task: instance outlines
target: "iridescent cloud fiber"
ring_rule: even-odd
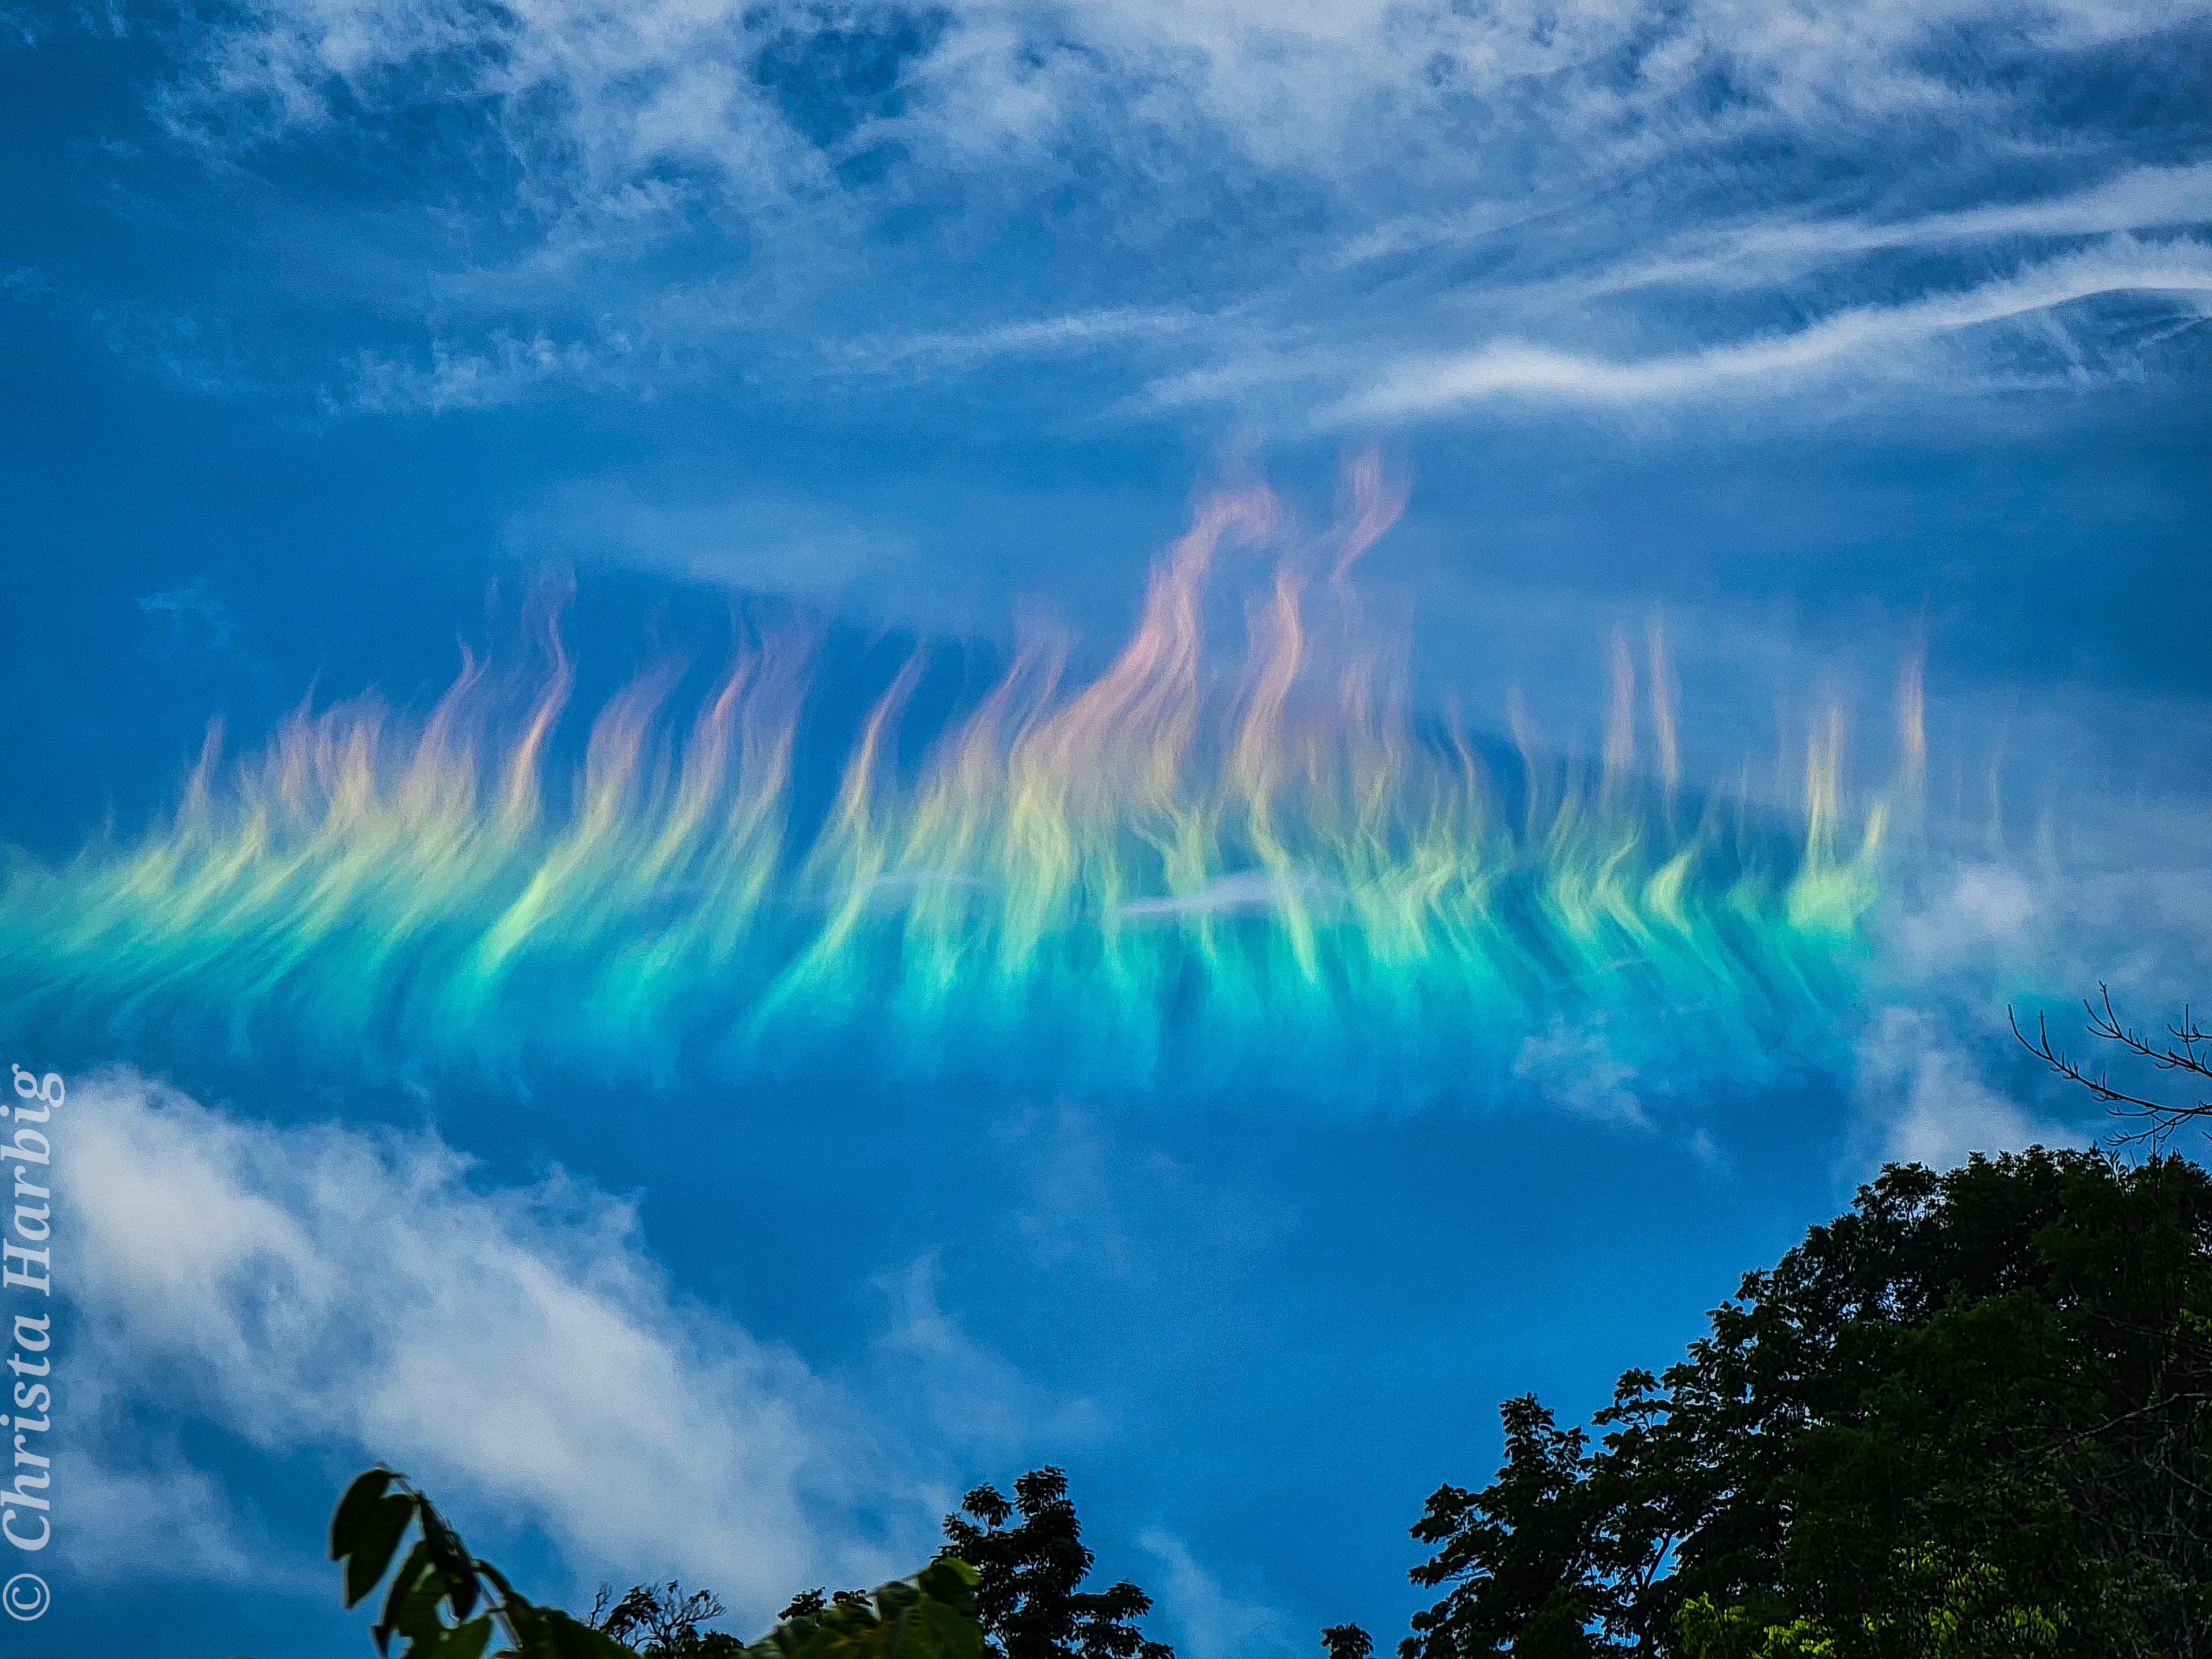
[[[1346,522],[1281,563],[1248,618],[1242,673],[1224,679],[1205,659],[1206,580],[1220,553],[1281,535],[1275,503],[1258,490],[1211,499],[1158,565],[1134,636],[1098,678],[1069,685],[1061,643],[1033,640],[994,689],[903,765],[897,730],[918,670],[903,673],[860,724],[824,811],[799,805],[808,659],[796,635],[745,648],[696,709],[672,709],[680,666],[650,671],[597,714],[579,767],[554,763],[573,680],[561,648],[526,696],[472,660],[428,717],[404,723],[366,701],[295,715],[251,759],[204,758],[172,817],[134,842],[103,841],[58,866],[15,857],[0,896],[0,978],[18,1019],[79,1018],[116,1037],[344,1055],[350,1064],[431,1063],[514,1076],[556,1066],[599,1076],[869,1075],[1177,1092],[1237,1085],[1361,1097],[1431,1097],[1494,1081],[1561,1032],[1601,1031],[1609,1049],[1663,1048],[1674,1069],[1797,1050],[1849,997],[1877,878],[1885,804],[1844,818],[1838,727],[1824,725],[1807,748],[1802,817],[1679,793],[1668,677],[1618,652],[1612,727],[1601,764],[1552,764],[1411,719],[1391,678],[1360,653],[1348,568],[1390,519],[1376,472],[1360,466]],[[1639,728],[1656,758],[1637,770]]]

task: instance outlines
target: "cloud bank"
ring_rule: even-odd
[[[104,1571],[222,1577],[268,1571],[271,1553],[250,1540],[216,1479],[155,1443],[126,1457],[131,1410],[151,1401],[161,1421],[198,1419],[267,1450],[393,1462],[465,1513],[541,1529],[579,1574],[672,1571],[714,1584],[742,1620],[764,1620],[805,1583],[871,1583],[927,1553],[944,1499],[894,1435],[871,1419],[851,1385],[675,1292],[642,1243],[634,1206],[556,1171],[526,1187],[490,1187],[437,1137],[381,1133],[325,1124],[285,1128],[244,1120],[125,1071],[71,1091],[68,1144],[74,1189],[98,1196],[79,1207],[71,1285],[85,1323],[82,1370],[104,1380],[106,1416],[88,1474],[94,1541],[75,1554]],[[922,1282],[906,1285],[884,1347],[896,1376],[960,1390],[999,1434],[1019,1382],[969,1346]],[[170,1534],[194,1540],[191,1551],[172,1552]]]

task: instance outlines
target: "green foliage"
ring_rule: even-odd
[[[1742,1606],[1719,1607],[1709,1595],[1699,1595],[1682,1604],[1674,1620],[1677,1642],[1686,1659],[1832,1659],[1835,1646],[1817,1620],[1795,1617],[1782,1624],[1771,1624],[1749,1607]]]
[[[1898,1553],[1892,1601],[1868,1618],[1865,1632],[1878,1645],[1923,1651],[1936,1659],[2030,1659],[2057,1651],[2069,1614],[2019,1603],[2003,1571],[1980,1556],[1924,1544]]]
[[[331,1524],[330,1557],[343,1565],[343,1604],[350,1608],[366,1598],[391,1571],[391,1583],[372,1636],[380,1654],[390,1655],[395,1636],[403,1643],[397,1659],[483,1659],[496,1632],[507,1637],[498,1659],[635,1659],[629,1648],[557,1609],[538,1607],[520,1596],[494,1567],[472,1557],[433,1504],[394,1471],[379,1467],[357,1477],[340,1499]],[[418,1537],[394,1571],[391,1564],[411,1525]]]
[[[984,1659],[984,1635],[976,1616],[977,1570],[965,1561],[942,1554],[914,1577],[887,1583],[866,1595],[842,1595],[821,1608],[786,1619],[761,1640],[743,1650],[746,1659]]]
[[[331,1522],[331,1556],[342,1564],[344,1605],[356,1606],[383,1580],[411,1524],[419,1535],[393,1575],[373,1636],[380,1653],[389,1656],[395,1636],[404,1643],[395,1659],[484,1659],[495,1636],[507,1639],[494,1659],[984,1659],[984,1637],[976,1617],[977,1571],[963,1560],[942,1554],[914,1577],[795,1611],[754,1644],[697,1626],[722,1610],[711,1591],[682,1595],[677,1583],[635,1589],[603,1615],[588,1621],[527,1601],[489,1564],[474,1558],[433,1504],[395,1472],[380,1467],[358,1476],[341,1499]],[[619,1638],[635,1635],[644,1638],[638,1649]]]
[[[1897,1553],[1890,1602],[1862,1620],[1858,1636],[1875,1653],[1923,1655],[1923,1659],[2034,1659],[2059,1651],[2067,1614],[2017,1604],[2001,1571],[1988,1561],[1929,1544]],[[1709,1594],[1684,1601],[1675,1618],[1675,1636],[1685,1659],[1829,1659],[1838,1651],[1836,1639],[1819,1618],[1801,1616],[1771,1624],[1747,1606],[1720,1607]]]
[[[1438,1489],[1413,1532],[1435,1552],[1412,1576],[1443,1596],[1414,1619],[1403,1659],[1671,1653],[1690,1659],[1980,1659],[2064,1651],[2091,1656],[2191,1653],[2212,1620],[2212,1182],[2197,1166],[2164,1158],[2131,1167],[2099,1154],[2037,1151],[1935,1175],[1916,1165],[1886,1169],[1847,1213],[1744,1284],[1683,1360],[1660,1376],[1632,1370],[1588,1432],[1562,1426],[1532,1397],[1505,1402],[1505,1462],[1488,1487]]]

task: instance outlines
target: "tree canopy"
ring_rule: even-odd
[[[2212,1608],[2212,1183],[2197,1165],[2167,1157],[2130,1165],[2101,1153],[2036,1150],[1935,1173],[1893,1165],[1770,1271],[1750,1273],[1684,1358],[1659,1375],[1631,1370],[1588,1431],[1565,1427],[1532,1395],[1504,1403],[1505,1462],[1486,1487],[1439,1487],[1412,1532],[1434,1552],[1412,1577],[1443,1595],[1413,1620],[1401,1659],[1664,1655],[1692,1659],[1775,1659],[1800,1655],[2197,1655]]]
[[[960,1512],[945,1518],[947,1553],[973,1565],[979,1573],[977,1609],[990,1646],[1000,1659],[1175,1659],[1170,1647],[1144,1637],[1136,1622],[1152,1607],[1149,1596],[1125,1579],[1097,1592],[1083,1589],[1096,1559],[1081,1540],[1080,1528],[1062,1470],[1045,1467],[1018,1479],[1012,1501],[989,1485],[968,1492]]]

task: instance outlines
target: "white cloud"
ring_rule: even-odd
[[[565,189],[615,200],[667,163],[708,167],[738,199],[765,205],[818,169],[795,134],[782,126],[746,70],[759,36],[746,22],[752,7],[730,0],[696,5],[669,0],[633,7],[578,0],[529,0],[513,8],[457,0],[278,0],[247,9],[240,25],[210,33],[199,70],[173,89],[167,112],[186,131],[219,111],[244,134],[267,137],[334,122],[342,102],[370,108],[441,101],[489,105],[500,113],[499,133],[526,160],[567,176]]]
[[[90,1445],[81,1434],[67,1443],[68,1563],[70,1572],[102,1582],[183,1581],[289,1587],[326,1595],[330,1580],[313,1562],[287,1559],[210,1473],[190,1466],[173,1447],[149,1447],[130,1460],[118,1459],[111,1447]]]
[[[1718,288],[1751,288],[1782,281],[1847,259],[1890,251],[1942,249],[1948,245],[2004,243],[2021,240],[2107,236],[2191,226],[2212,222],[2212,163],[2131,168],[2076,191],[1887,220],[1862,216],[1761,220],[1695,233],[1680,246],[1637,256],[1620,268],[1568,285],[1590,295],[1666,284]]]
[[[1179,1653],[1189,1659],[1257,1659],[1267,1654],[1304,1653],[1313,1642],[1285,1612],[1261,1598],[1233,1593],[1197,1560],[1182,1540],[1154,1528],[1140,1534],[1139,1545],[1160,1561],[1164,1573],[1157,1584],[1156,1601]]]
[[[1638,360],[1613,361],[1520,343],[1495,343],[1470,352],[1401,364],[1321,416],[1325,422],[1436,416],[1494,398],[1516,398],[1598,406],[1647,405],[1720,395],[1761,395],[1845,372],[1922,381],[1936,378],[1923,363],[1907,362],[1927,345],[1986,325],[2042,315],[2077,301],[2123,292],[2179,296],[2190,315],[2203,317],[2212,299],[2212,249],[2192,240],[2181,240],[2154,248],[2124,241],[2091,253],[2051,260],[2010,277],[1903,304],[1848,307],[1797,330]]]
[[[1615,1054],[1601,1018],[1571,1024],[1561,1016],[1542,1032],[1525,1038],[1511,1066],[1513,1078],[1534,1088],[1543,1101],[1581,1118],[1641,1130],[1654,1128],[1654,1121],[1637,1088],[1640,1080],[1637,1069]]]
[[[2117,112],[2054,130],[2043,94],[2080,82],[2088,53],[2145,67],[2193,41],[2212,4],[2098,0],[1810,0],[1809,3],[1393,0],[960,0],[947,8],[748,0],[257,0],[201,33],[166,103],[175,128],[246,159],[262,141],[374,140],[390,115],[441,105],[472,131],[460,165],[501,146],[520,164],[455,187],[455,268],[425,271],[432,320],[416,349],[358,355],[339,407],[391,410],[474,408],[567,390],[642,392],[763,354],[778,376],[961,374],[992,362],[1100,356],[1137,364],[1151,391],[1124,410],[1329,405],[1335,419],[1391,421],[1542,403],[1650,409],[1718,394],[1774,400],[1848,371],[1887,398],[1960,382],[1961,333],[2122,291],[2179,295],[2179,321],[2202,316],[2205,255],[2197,243],[2112,244],[2023,266],[2024,244],[2182,232],[2212,221],[2212,173],[2154,106],[2129,131]],[[2088,317],[2072,319],[2075,379],[2118,379],[2137,365]],[[1008,281],[960,281],[985,244],[1002,260],[1044,228],[1058,252]],[[650,256],[693,240],[677,264],[712,278],[659,275]],[[866,237],[896,219],[886,258]]]
[[[2080,760],[2054,744],[2039,764],[2070,784],[2034,849],[2010,855],[1904,843],[1892,859],[1896,887],[1873,921],[1875,994],[1885,1000],[1969,1009],[1978,1016],[1971,1029],[2003,1031],[2008,1003],[2030,1019],[2039,1008],[2077,1026],[2081,1000],[2105,983],[2142,1019],[2160,1024],[2212,979],[2212,906],[2203,882],[2209,848],[2202,806],[2186,775],[2160,779],[2146,763],[2139,793],[2101,776],[2123,750],[2115,731],[2160,732],[2163,717],[2116,718],[2096,708],[2081,715],[2083,746],[2100,752]]]
[[[1892,1006],[1876,1012],[1859,1046],[1857,1085],[1862,1105],[1881,1133],[1881,1161],[1918,1162],[1940,1170],[1956,1166],[1972,1152],[1992,1154],[2040,1145],[2059,1146],[2081,1144],[2083,1134],[2033,1113],[1998,1092],[1983,1079],[1971,1051],[1948,1031],[1938,1018],[1922,1011]]]
[[[855,342],[839,354],[846,367],[891,372],[903,368],[935,367],[963,368],[1000,359],[1051,357],[1078,355],[1107,345],[1165,341],[1182,337],[1205,325],[1205,319],[1186,312],[1146,307],[1121,307],[1003,323],[979,329],[947,331]]]
[[[836,597],[862,582],[879,588],[894,571],[914,562],[915,544],[900,527],[874,521],[836,503],[792,491],[757,489],[702,501],[686,483],[609,477],[568,481],[507,520],[502,535],[508,550],[534,562],[552,556],[665,573],[739,588]]]
[[[479,1188],[465,1160],[434,1137],[383,1135],[324,1124],[281,1129],[228,1115],[126,1073],[73,1089],[69,1109],[72,1180],[88,1194],[70,1249],[91,1365],[118,1405],[135,1387],[137,1407],[167,1422],[197,1415],[262,1446],[390,1459],[453,1505],[538,1526],[580,1571],[676,1572],[715,1584],[743,1619],[771,1615],[796,1585],[870,1582],[927,1553],[945,1498],[864,1413],[850,1389],[811,1370],[798,1355],[678,1296],[643,1246],[632,1206],[557,1172],[527,1188]],[[106,1536],[155,1539],[182,1516],[217,1507],[208,1480],[159,1455],[134,1465],[112,1446],[102,1456]],[[902,1377],[968,1389],[984,1415],[1008,1375],[968,1346],[932,1299],[923,1345],[911,1298],[884,1360]],[[228,1577],[243,1551],[216,1528],[198,1571]]]
[[[1953,1164],[1968,1152],[2012,1149],[2037,1141],[2072,1146],[2121,1128],[2087,1093],[2052,1076],[2015,1042],[2011,1020],[2030,1033],[2046,1018],[2054,1043],[2094,1066],[2112,1063],[2117,1082],[2157,1098],[2162,1079],[2147,1067],[2136,1068],[2087,1033],[2082,1000],[2106,984],[2130,1023],[2155,1030],[2212,983],[2212,908],[2203,877],[2211,850],[2191,769],[2153,763],[2137,747],[2180,719],[2162,703],[2107,698],[2014,722],[2012,741],[2033,757],[2026,779],[1987,775],[1990,803],[2040,797],[2040,822],[2031,839],[1960,804],[1923,803],[1927,823],[1904,832],[1889,855],[1891,890],[1871,919],[1865,995],[1870,1009],[1857,1041],[1856,1153]]]
[[[1269,914],[1294,906],[1309,907],[1340,898],[1341,890],[1312,872],[1304,871],[1276,872],[1252,868],[1212,877],[1190,894],[1133,900],[1120,906],[1115,915],[1127,921],[1163,921],[1190,916],[1221,915],[1236,916]]]
[[[430,343],[426,363],[366,351],[355,359],[348,396],[337,401],[344,411],[373,414],[437,412],[496,407],[526,401],[548,385],[596,386],[615,381],[630,355],[623,340],[557,342],[541,331],[528,339],[497,329],[476,345],[457,345],[440,338]]]
[[[1549,140],[1536,162],[1633,157],[1778,127],[1820,132],[1872,117],[1976,116],[2004,94],[1972,71],[1946,77],[1932,45],[1974,40],[1985,58],[2050,57],[2168,30],[2205,12],[2200,3],[2119,4],[2109,0],[1929,0],[1929,3],[1767,5],[1708,0],[1665,10],[1631,0],[1514,0],[1479,9],[1425,0],[1126,0],[1113,5],[957,0],[932,30],[917,10],[862,0],[828,7],[733,0],[530,0],[499,6],[465,0],[262,0],[207,40],[198,68],[175,89],[173,113],[258,109],[262,133],[334,122],[338,93],[362,102],[491,100],[507,142],[597,195],[653,179],[669,164],[706,168],[725,190],[757,205],[825,184],[830,172],[760,71],[763,49],[835,51],[843,40],[902,52],[905,97],[842,111],[854,130],[832,151],[896,136],[920,167],[1004,167],[1079,147],[1120,148],[1152,179],[1230,159],[1262,171],[1331,180],[1385,161],[1401,177],[1496,178],[1500,162],[1470,152],[1468,139],[1516,131]]]
[[[2047,952],[2047,899],[2019,868],[1988,860],[1972,860],[1948,866],[1924,897],[1887,919],[1886,939],[1890,971],[1921,981],[1993,964],[2008,957],[2041,957]]]
[[[875,1284],[892,1316],[876,1346],[875,1368],[885,1389],[919,1404],[933,1431],[995,1457],[1011,1460],[1042,1437],[1055,1447],[1072,1448],[1097,1443],[1103,1427],[1097,1408],[1087,1400],[1056,1404],[1000,1358],[975,1345],[939,1300],[940,1264],[933,1253]]]

